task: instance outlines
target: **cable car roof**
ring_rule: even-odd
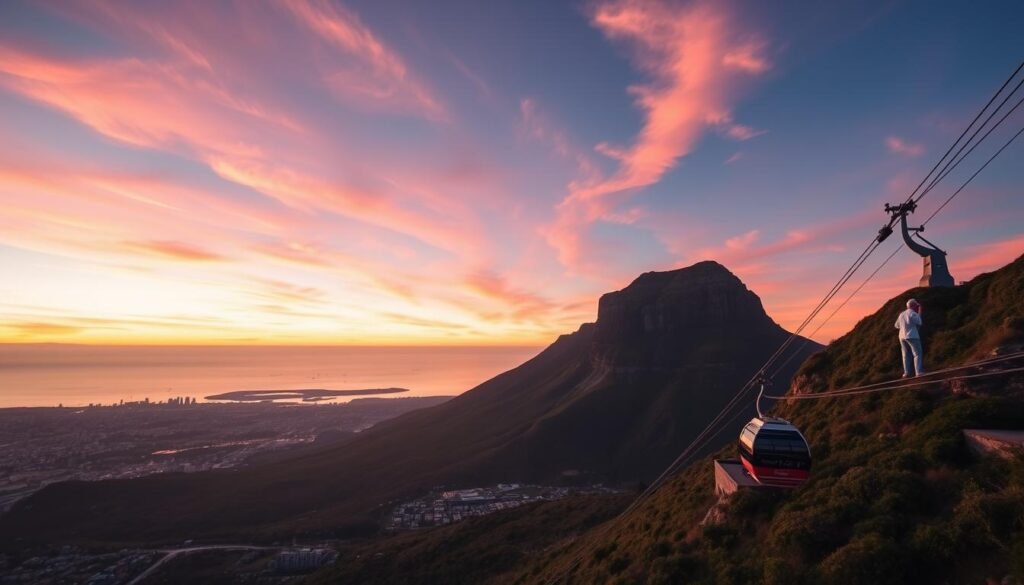
[[[767,430],[798,430],[794,425],[784,419],[765,417],[764,419],[755,417],[746,426],[755,432],[762,429]]]

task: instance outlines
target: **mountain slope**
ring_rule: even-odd
[[[800,425],[811,444],[815,460],[811,481],[796,492],[743,491],[722,504],[723,519],[703,527],[699,524],[715,501],[710,457],[691,466],[627,516],[564,545],[517,572],[493,575],[491,582],[532,583],[562,575],[576,557],[582,560],[566,581],[576,583],[796,583],[855,584],[1024,582],[1024,454],[1012,459],[972,456],[962,436],[962,428],[1024,429],[1024,375],[1016,373],[875,394],[783,403],[776,413]],[[1024,349],[1024,260],[1023,256],[1010,265],[953,289],[913,289],[890,301],[822,352],[808,359],[795,378],[792,391],[813,392],[899,377],[899,352],[892,323],[910,296],[924,302],[926,366],[932,369],[961,365],[988,355]]]
[[[479,585],[494,576],[514,572],[560,540],[574,536],[608,520],[627,506],[633,494],[579,496],[558,501],[529,504],[513,510],[507,510],[431,530],[407,532],[344,544],[340,549],[338,562],[302,581],[303,585],[349,584],[456,585]]]
[[[374,530],[373,513],[400,498],[436,485],[476,485],[501,481],[633,481],[650,479],[676,455],[788,335],[765,314],[759,299],[722,265],[704,262],[678,271],[643,274],[625,289],[602,296],[597,321],[561,338],[533,359],[444,404],[387,421],[339,447],[289,461],[228,472],[152,477],[136,480],[52,485],[12,509],[0,522],[0,537],[42,541],[134,542],[205,538],[281,538],[295,534],[352,535]],[[795,366],[780,377],[788,380]],[[805,352],[818,349],[812,342]]]

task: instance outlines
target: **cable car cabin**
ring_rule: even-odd
[[[811,465],[810,449],[805,439],[798,429],[786,420],[765,417],[752,419],[741,431],[738,443],[741,462],[748,473],[762,485],[777,487],[799,487],[808,479]]]

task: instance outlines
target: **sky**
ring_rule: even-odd
[[[1024,3],[838,2],[451,0],[311,0],[139,2],[7,0],[0,8],[0,342],[438,345],[543,345],[595,318],[599,295],[625,286],[642,272],[673,269],[711,258],[724,264],[761,297],[769,315],[792,331],[886,221],[883,203],[903,201],[1024,56]],[[927,226],[927,237],[949,252],[950,270],[958,281],[999,267],[1024,253],[1024,140],[1011,146]],[[904,250],[813,336],[823,343],[840,335],[883,301],[917,284],[922,260]],[[916,215],[929,214],[1024,122],[1024,107],[925,199]],[[891,237],[850,283],[854,287],[899,244]]]

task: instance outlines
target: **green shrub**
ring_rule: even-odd
[[[909,582],[903,566],[903,557],[897,544],[893,540],[872,534],[854,540],[822,561],[820,569],[825,582],[832,585],[874,585],[901,584]]]

